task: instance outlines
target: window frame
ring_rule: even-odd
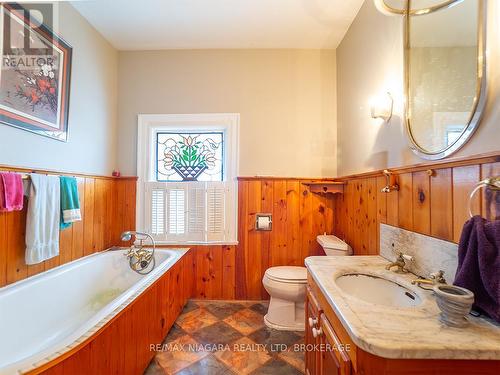
[[[137,201],[136,228],[143,231],[146,226],[146,215],[149,211],[145,201],[147,186],[152,183],[159,184],[189,184],[189,182],[160,182],[156,180],[156,146],[157,133],[162,132],[223,132],[225,145],[223,149],[224,167],[223,181],[217,183],[226,183],[231,191],[231,201],[228,209],[230,222],[228,231],[230,240],[226,241],[158,241],[159,244],[169,245],[188,244],[217,244],[232,245],[237,244],[238,224],[238,187],[237,180],[239,165],[239,127],[240,115],[236,113],[204,113],[200,114],[138,114],[137,160],[137,173],[138,177],[137,188]]]

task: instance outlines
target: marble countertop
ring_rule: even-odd
[[[490,320],[468,316],[470,323],[466,328],[454,328],[445,325],[438,320],[440,311],[436,303],[432,291],[427,291],[417,286],[411,285],[411,280],[417,278],[412,273],[400,274],[384,269],[389,261],[379,256],[366,256],[334,257],[319,256],[307,258],[305,262],[309,272],[330,304],[354,343],[362,349],[375,355],[387,358],[413,359],[500,359],[500,325]],[[422,297],[422,303],[418,306],[401,308],[372,304],[342,292],[335,281],[338,276],[357,272],[380,276],[396,282]]]

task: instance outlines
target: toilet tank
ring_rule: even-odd
[[[345,242],[337,237],[333,235],[328,235],[317,235],[317,242],[321,245],[325,252],[326,256],[341,256],[352,255],[353,251],[351,247]]]

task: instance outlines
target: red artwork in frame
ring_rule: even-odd
[[[42,5],[31,4],[30,8],[16,3],[1,3],[0,8],[0,18],[3,35],[0,42],[0,48],[2,60],[0,75],[0,124],[12,126],[62,141],[67,141],[72,50],[71,46],[55,34],[50,27],[52,22],[53,14],[52,5]],[[33,15],[42,15],[43,21]]]

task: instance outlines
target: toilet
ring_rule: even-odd
[[[305,267],[291,266],[278,266],[266,269],[263,279],[263,284],[270,297],[270,301],[268,311],[264,318],[265,325],[273,329],[289,331],[304,331],[305,327],[304,305],[307,280],[307,271]],[[316,238],[318,242],[323,248],[326,255],[332,256],[352,255],[352,248],[346,243],[337,237],[332,235],[321,235]]]

